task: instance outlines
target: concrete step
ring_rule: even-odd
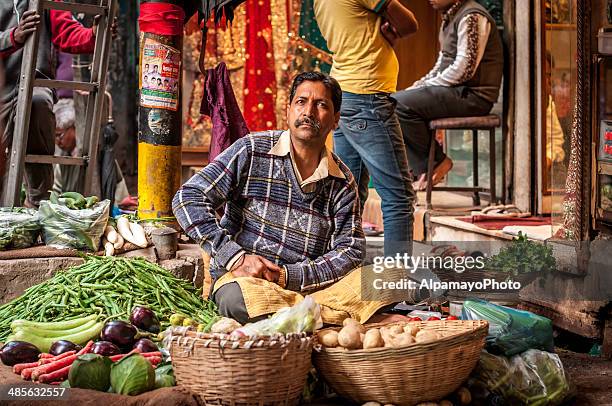
[[[499,230],[487,230],[457,219],[461,215],[447,216],[440,216],[430,215],[426,223],[426,240],[432,242],[439,242],[444,241],[448,242],[455,241],[508,241],[513,239],[514,237]]]

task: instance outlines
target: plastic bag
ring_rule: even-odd
[[[487,320],[489,324],[489,330],[486,342],[486,350],[492,353],[512,356],[533,348],[550,352],[554,351],[552,323],[550,319],[529,312],[498,305],[482,300],[468,300],[464,302],[462,313],[462,320]]]
[[[39,210],[40,222],[42,226],[44,239],[46,245],[58,248],[74,248],[95,251],[99,248],[100,241],[108,220],[109,214],[109,200],[104,200],[87,209],[75,210],[58,204],[54,204],[48,201],[41,201]]]
[[[17,249],[30,247],[36,243],[41,230],[37,211],[33,209],[23,208],[0,208],[0,250],[12,248]]]
[[[269,318],[255,323],[248,324],[235,330],[231,335],[238,336],[247,336],[252,337],[264,335],[271,335],[277,333],[287,334],[296,333],[312,333],[323,326],[320,307],[309,295],[304,300],[297,304],[291,307],[282,308]]]
[[[483,351],[469,382],[470,389],[477,399],[488,404],[496,397],[501,398],[502,404],[513,405],[560,405],[570,392],[570,387],[561,362],[558,355],[533,349],[509,358],[493,355]]]

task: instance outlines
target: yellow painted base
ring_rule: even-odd
[[[172,200],[176,192],[180,188],[181,176],[181,146],[174,146],[156,145],[139,142],[138,147],[138,214],[141,219],[153,219],[173,216],[172,209]]]

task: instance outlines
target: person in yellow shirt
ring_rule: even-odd
[[[358,185],[362,210],[366,199],[370,178],[382,201],[384,229],[384,255],[394,255],[398,253],[410,253],[412,248],[412,229],[415,194],[412,187],[401,129],[395,110],[395,102],[389,95],[396,91],[399,64],[391,43],[393,38],[389,33],[409,33],[416,32],[418,25],[414,15],[397,0],[314,0],[314,12],[321,32],[333,54],[333,65],[330,75],[338,81],[342,89],[343,100],[338,128],[333,135],[335,152],[352,172]],[[393,17],[401,16],[402,26],[390,28],[385,14],[393,9]]]

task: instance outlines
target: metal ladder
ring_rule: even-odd
[[[28,37],[24,46],[14,128],[13,140],[8,159],[8,166],[3,187],[2,206],[19,206],[25,163],[33,163],[75,165],[85,166],[85,195],[90,195],[98,163],[98,142],[101,129],[105,95],[106,81],[111,41],[111,26],[117,11],[117,0],[99,0],[98,5],[48,0],[29,0],[29,10],[36,10],[39,15],[43,15],[44,10],[61,10],[92,15],[100,15],[97,28],[90,82],[67,81],[35,78],[36,59],[40,34],[38,29]],[[83,141],[83,156],[77,157],[26,154],[31,111],[31,104],[33,87],[61,88],[88,92]]]

